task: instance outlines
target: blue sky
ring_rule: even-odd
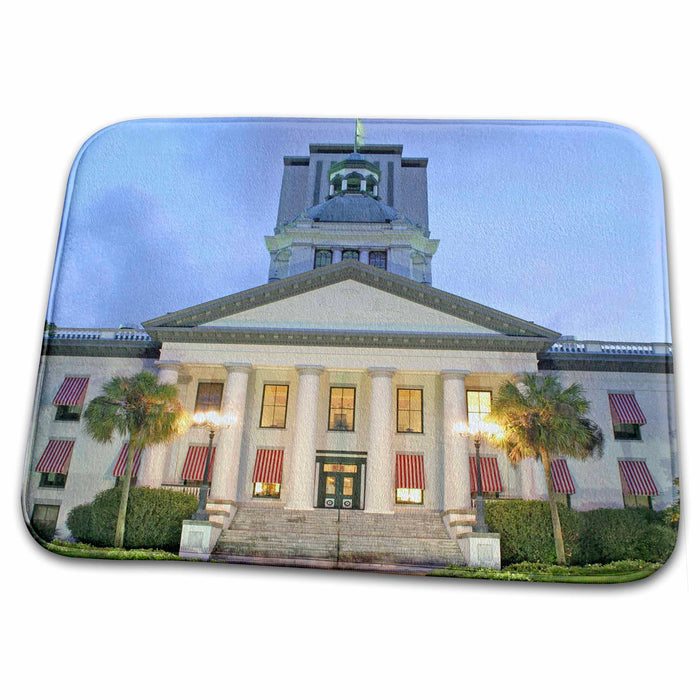
[[[581,339],[627,341],[670,341],[665,231],[661,174],[652,150],[633,131],[604,124],[513,122],[364,121],[367,143],[402,143],[405,157],[428,157],[430,235],[442,241],[433,260],[433,286]],[[73,166],[62,223],[48,317],[62,327],[110,327],[137,322],[266,283],[269,259],[263,237],[274,232],[284,155],[307,155],[309,142],[352,142],[354,120],[149,120],[120,123],[99,132],[83,147]]]

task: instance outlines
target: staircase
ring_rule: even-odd
[[[263,563],[326,568],[359,569],[415,572],[453,565],[464,565],[465,561],[455,540],[449,538],[440,513],[422,513],[374,514],[357,511],[320,510],[292,511],[279,507],[267,506],[240,506],[229,527],[222,533],[210,560],[253,563]]]

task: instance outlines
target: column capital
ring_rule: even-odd
[[[445,379],[449,379],[451,378],[464,380],[471,372],[467,370],[455,369],[442,369],[441,372],[441,376]]]
[[[325,368],[319,365],[296,365],[296,370],[300,375],[307,374],[315,374],[320,375]]]
[[[237,362],[228,362],[223,364],[223,366],[229,374],[236,372],[241,372],[250,373],[253,369],[251,363]]]
[[[395,372],[396,372],[396,368],[390,367],[368,367],[367,370],[371,377],[380,376],[385,376],[392,377]]]
[[[156,360],[155,363],[156,367],[160,370],[165,370],[170,369],[175,370],[179,370],[182,364],[180,361],[172,360]]]

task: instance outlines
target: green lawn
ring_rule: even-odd
[[[535,563],[521,563],[505,567],[500,571],[482,568],[450,567],[432,572],[427,575],[434,576],[481,579],[510,580],[534,582],[591,583],[623,583],[645,578],[660,568],[663,564],[636,560],[627,560],[603,565],[599,564],[568,567]]]
[[[64,556],[82,558],[107,559],[134,560],[182,560],[182,558],[172,553],[155,549],[133,549],[129,550],[106,547],[103,548],[81,543],[72,543],[59,540],[55,540],[45,545],[48,550]]]

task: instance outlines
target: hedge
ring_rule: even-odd
[[[523,561],[534,561],[551,564],[557,563],[549,502],[517,500],[492,500],[486,502],[486,522],[490,529],[501,534],[501,557],[503,566]],[[558,507],[564,540],[565,551],[568,559],[571,555],[577,538],[579,513],[564,506]]]
[[[581,513],[581,521],[578,541],[572,561],[583,564],[592,562],[605,563],[623,559],[640,559],[652,562],[665,562],[673,551],[677,535],[676,530],[665,523],[664,515],[645,508],[632,508],[630,509],[599,509]]]
[[[664,514],[641,508],[625,509],[600,509],[581,512],[559,505],[558,509],[562,526],[567,562],[580,565],[601,564],[622,560],[639,560],[662,563],[667,560],[674,548],[677,532],[667,524]],[[521,562],[538,562],[549,565],[556,561],[550,509],[547,501],[495,500],[486,502],[486,519],[490,529],[501,534],[501,557],[504,566]]]
[[[198,501],[195,496],[169,490],[138,487],[130,490],[126,519],[124,545],[126,549],[142,548],[147,549],[160,549],[177,552],[179,548],[182,521],[190,518],[197,509]],[[78,541],[101,547],[109,547],[113,546],[121,490],[120,486],[99,493],[92,503],[78,506],[69,513],[67,523],[72,534]]]

